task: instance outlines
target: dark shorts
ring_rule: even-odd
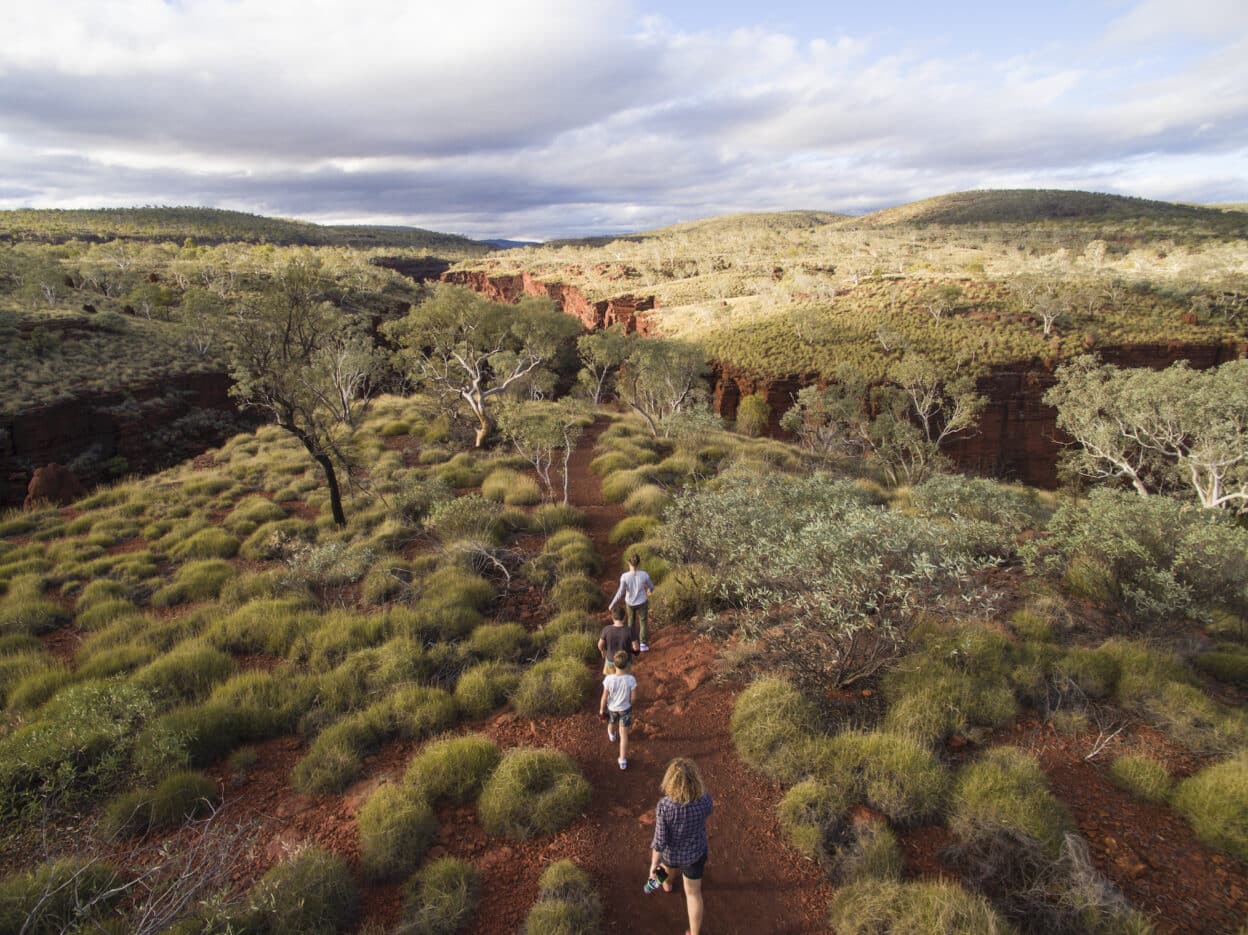
[[[613,726],[619,724],[626,728],[631,728],[633,719],[631,708],[620,712],[608,711],[609,724]]]
[[[696,881],[702,878],[708,854],[704,853],[700,858],[692,863],[680,868],[672,868],[681,870],[683,876],[687,879]]]

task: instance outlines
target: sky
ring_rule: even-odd
[[[482,238],[542,239],[640,230],[729,212],[816,209],[857,214],[940,194],[980,188],[1064,188],[1194,202],[1248,202],[1248,0],[1060,0],[1031,4],[1001,2],[721,0],[463,0],[439,4],[401,0],[0,0],[0,208],[204,205],[328,223],[406,224]]]

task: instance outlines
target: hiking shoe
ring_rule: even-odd
[[[644,642],[640,644],[640,652],[648,652],[650,647]]]
[[[627,759],[622,758],[618,760],[619,766],[621,770],[627,770]]]
[[[610,742],[614,742],[618,740],[618,736],[616,732],[608,728],[607,734]]]

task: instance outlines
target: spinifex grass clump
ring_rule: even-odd
[[[949,782],[948,772],[928,749],[910,737],[881,731],[869,732],[847,731],[832,737],[818,739],[806,747],[811,760],[809,769],[812,776],[827,784],[841,796],[852,802],[865,802],[897,823],[913,822],[935,815],[943,806]]]
[[[1039,843],[1050,856],[1057,857],[1065,833],[1073,828],[1073,823],[1065,808],[1052,794],[1042,771],[1034,758],[1014,748],[997,747],[988,750],[976,761],[965,766],[958,774],[950,799],[950,827],[959,838],[966,841],[1001,830],[1021,834]]]
[[[57,935],[76,930],[91,930],[125,895],[129,879],[124,873],[106,862],[70,858],[5,877],[0,882],[0,932],[28,935]]]
[[[187,820],[209,811],[220,796],[220,789],[214,781],[198,773],[190,772],[178,772],[165,778],[154,788],[127,793],[109,803],[102,816],[99,831],[106,837],[143,834],[150,830],[178,825]]]
[[[1110,766],[1110,774],[1115,783],[1138,797],[1157,803],[1165,803],[1174,784],[1173,779],[1162,764],[1148,757],[1128,755],[1116,758]]]
[[[829,924],[840,935],[876,935],[880,933],[941,933],[945,935],[1012,935],[1014,929],[997,915],[984,897],[968,892],[956,883],[945,881],[898,882],[874,880],[865,880],[840,888],[831,902]]]
[[[507,752],[485,786],[479,799],[478,808],[482,823],[488,832],[522,840],[535,835],[553,834],[578,817],[589,804],[591,788],[570,757],[556,750],[516,748]]]
[[[493,741],[481,734],[471,734],[458,737],[451,737],[429,743],[408,765],[405,781],[431,803],[444,798],[454,802],[465,802],[477,796],[502,758],[502,753]]]
[[[731,731],[738,753],[749,766],[783,782],[792,782],[809,771],[809,745],[818,732],[818,717],[814,707],[789,681],[776,677],[765,677],[757,680],[738,696],[732,714]]]
[[[388,784],[380,787],[361,808],[358,817],[361,848],[361,864],[371,879],[388,880],[406,875],[418,866],[433,839],[437,826],[429,801],[418,788],[407,784]]]
[[[274,935],[336,935],[349,931],[355,924],[358,912],[359,890],[345,862],[339,857],[314,848],[309,848],[269,870],[253,890],[250,899],[252,910],[249,914],[257,927]]]
[[[1241,752],[1234,757],[1208,767],[1179,783],[1172,796],[1172,805],[1189,820],[1199,838],[1209,845],[1248,864],[1248,752]]]
[[[457,932],[467,931],[480,896],[480,874],[472,864],[449,856],[427,863],[404,885],[404,909],[402,930],[417,935],[453,935]]]
[[[593,683],[592,677],[581,660],[568,658],[551,659],[539,662],[524,672],[511,700],[517,712],[526,717],[536,717],[544,715],[565,715],[575,713],[581,706]]]
[[[472,667],[459,678],[454,691],[455,699],[465,717],[472,720],[484,717],[505,704],[520,682],[522,670],[516,665],[494,661],[488,661]]]
[[[600,930],[601,903],[588,874],[579,868],[570,860],[562,860],[548,866],[539,879],[539,896],[521,929],[522,935],[593,935]]]

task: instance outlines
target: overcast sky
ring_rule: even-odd
[[[1012,187],[1074,188],[1197,202],[1248,201],[1248,0],[1052,0],[1028,5],[1007,2],[712,0],[654,3],[607,0],[350,0],[6,0],[0,40],[0,208],[197,204],[321,221],[409,224],[478,237],[546,238],[642,229],[727,212],[805,208],[858,213],[960,189]]]

